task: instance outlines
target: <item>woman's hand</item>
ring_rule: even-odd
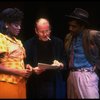
[[[20,70],[19,74],[23,77],[28,78],[32,73],[32,66],[28,64],[26,64],[26,69]]]

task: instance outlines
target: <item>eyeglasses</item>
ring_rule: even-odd
[[[44,30],[40,31],[38,30],[39,33],[50,33],[50,30]]]

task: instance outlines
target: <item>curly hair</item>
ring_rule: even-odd
[[[17,8],[8,8],[4,10],[0,13],[0,19],[4,21],[5,22],[11,23],[17,21],[21,21],[23,19],[23,15],[24,15],[22,11],[21,11]]]

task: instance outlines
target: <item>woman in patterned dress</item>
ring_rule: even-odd
[[[4,9],[0,14],[0,98],[26,98],[26,79],[31,75],[32,69],[30,65],[29,64],[25,65],[24,62],[25,54],[25,50],[23,46],[21,41],[15,37],[20,33],[21,28],[21,24],[23,16],[23,12],[16,8],[6,8],[8,9]]]

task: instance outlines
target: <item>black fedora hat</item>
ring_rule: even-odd
[[[65,15],[66,17],[76,19],[86,23],[87,24],[89,24],[88,19],[89,15],[88,12],[80,8],[75,8],[75,10],[69,15]]]

